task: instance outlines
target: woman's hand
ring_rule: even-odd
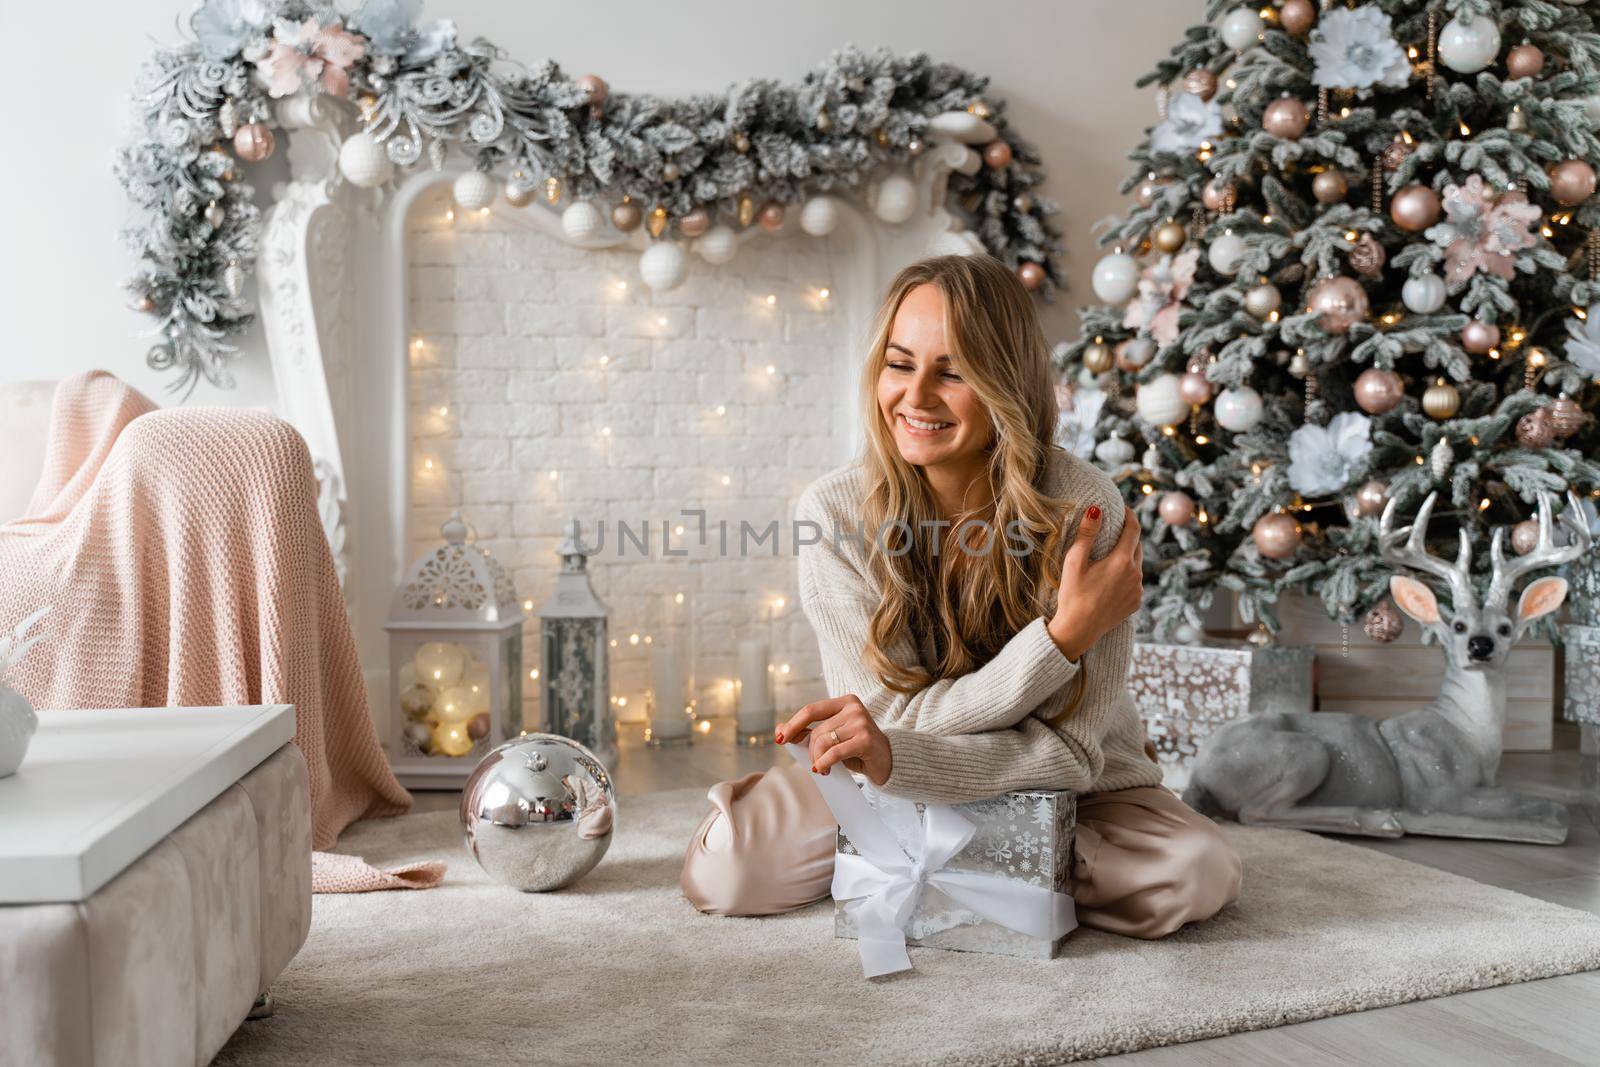
[[[813,773],[826,773],[834,763],[842,762],[847,769],[863,774],[877,786],[885,785],[890,775],[892,756],[888,739],[856,696],[847,695],[805,705],[777,729],[775,737],[778,744],[805,742],[808,734]]]
[[[1108,554],[1099,560],[1090,560],[1091,549],[1104,519],[1098,507],[1091,506],[1081,519],[1073,542],[1064,557],[1056,611],[1046,628],[1066,658],[1075,661],[1102,636],[1140,608],[1142,596],[1142,544],[1139,521],[1132,510],[1125,507],[1119,539]]]

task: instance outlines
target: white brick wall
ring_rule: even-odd
[[[653,296],[638,278],[635,251],[583,251],[494,212],[445,221],[443,196],[420,201],[410,221],[410,330],[423,343],[411,351],[412,543],[418,553],[436,542],[438,526],[456,505],[477,528],[482,543],[511,570],[520,595],[537,607],[549,596],[558,562],[553,552],[568,517],[579,517],[592,541],[599,519],[607,523],[605,551],[591,562],[596,590],[611,609],[613,694],[628,699],[618,718],[642,719],[649,666],[645,644],[629,645],[629,633],[648,633],[659,597],[681,589],[694,599],[697,687],[704,712],[730,714],[737,641],[763,630],[769,604],[781,596],[786,602],[771,624],[774,661],[792,666],[779,691],[780,705],[793,706],[823,695],[814,637],[797,605],[790,525],[796,496],[813,478],[844,461],[850,415],[835,403],[854,373],[857,340],[820,289],[835,286],[831,243],[798,235],[750,242],[732,263],[717,269],[691,256],[691,278],[676,291]],[[738,558],[739,520],[759,529],[778,519],[782,536],[777,559],[768,544]],[[652,551],[644,559],[630,542],[619,560],[616,523],[638,530],[649,519]],[[686,559],[662,556],[661,523],[684,523]],[[682,508],[704,508],[711,527],[703,550]],[[526,627],[525,659],[538,664],[537,619]],[[537,685],[526,681],[526,721],[537,723]],[[731,555],[719,559],[717,522],[728,522]]]

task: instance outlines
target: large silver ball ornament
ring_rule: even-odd
[[[526,892],[544,892],[568,887],[596,867],[610,846],[616,815],[616,798],[608,771],[585,746],[559,735],[539,733],[516,738],[493,749],[472,772],[463,789],[460,812],[467,847],[482,868],[496,880]]]

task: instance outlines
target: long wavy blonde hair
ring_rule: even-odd
[[[1032,300],[1012,271],[991,257],[951,255],[926,259],[904,268],[891,283],[877,313],[859,387],[865,435],[863,520],[869,538],[868,567],[881,594],[872,619],[863,659],[891,690],[910,693],[934,680],[962,676],[991,659],[1009,639],[1039,614],[1052,615],[1060,574],[1060,537],[1066,502],[1049,497],[1042,488],[1058,415],[1047,346]],[[908,293],[923,285],[935,285],[944,296],[946,341],[951,364],[980,399],[993,425],[986,469],[993,499],[959,515],[940,515],[924,471],[904,460],[878,407],[877,388],[897,312]],[[953,539],[943,545],[916,533],[936,519],[951,522],[952,532],[967,520],[982,519],[992,528],[987,552],[960,551]],[[884,651],[907,635],[931,637],[932,669],[895,663]],[[1033,550],[1021,554],[1022,538]]]

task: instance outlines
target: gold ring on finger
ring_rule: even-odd
[[[841,740],[836,730],[830,730],[830,737],[835,745],[840,744]]]

